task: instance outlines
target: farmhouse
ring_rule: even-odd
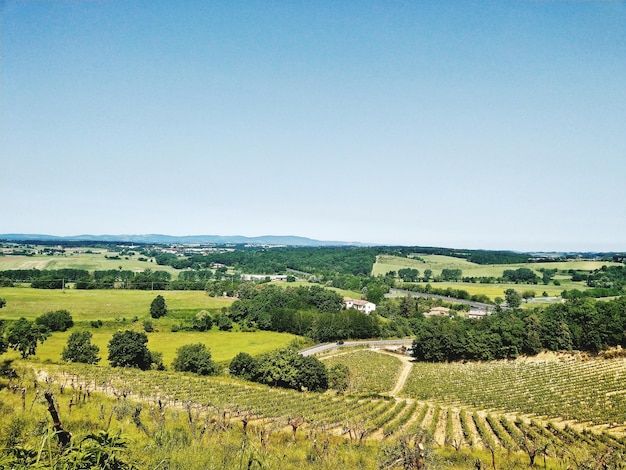
[[[450,309],[446,307],[433,307],[430,311],[425,313],[424,315],[425,317],[436,316],[449,316],[450,314]]]
[[[345,308],[348,309],[352,308],[369,315],[372,312],[376,310],[376,304],[365,300],[353,299],[345,296],[343,300]]]
[[[473,309],[468,312],[468,318],[471,319],[481,319],[489,315],[489,313],[487,310],[477,309]]]

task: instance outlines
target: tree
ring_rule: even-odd
[[[166,305],[165,300],[162,295],[158,295],[152,302],[150,308],[150,313],[151,317],[157,319],[167,314],[167,309]]]
[[[240,352],[232,359],[229,368],[230,374],[247,380],[255,380],[258,373],[258,362],[249,354],[244,352]]]
[[[431,279],[432,275],[432,270],[430,269],[425,269],[424,272],[424,277],[423,277],[425,282],[427,282]]]
[[[535,298],[536,296],[536,292],[532,290],[526,290],[521,293],[522,298],[527,302],[528,302],[528,299]]]
[[[108,350],[109,352],[108,359],[112,367],[136,367],[143,370],[149,369],[153,361],[152,355],[147,347],[148,338],[146,334],[129,330],[121,332],[116,332],[108,344]]]
[[[258,376],[257,381],[265,384],[298,390],[306,389],[310,391],[325,391],[328,387],[328,377],[326,369],[323,363],[318,359],[312,356],[302,356],[296,350],[289,348],[276,350],[267,354],[260,358],[258,368]]]
[[[58,310],[56,311],[51,311],[43,314],[35,319],[35,323],[46,327],[50,332],[62,332],[66,331],[74,325],[74,323],[71,314],[66,310]]]
[[[228,331],[232,330],[233,326],[232,320],[227,316],[227,315],[221,314],[216,318],[216,322],[218,327],[221,331]]]
[[[199,331],[207,331],[211,329],[213,324],[213,320],[211,315],[207,310],[202,310],[197,313],[193,321],[193,328]]]
[[[410,268],[403,268],[398,270],[398,276],[405,282],[415,282],[418,280],[419,276],[419,270]]]
[[[520,293],[514,289],[510,288],[504,292],[506,302],[510,308],[516,308],[520,307],[522,300]]]
[[[8,343],[4,335],[5,326],[5,322],[1,320],[0,321],[0,354],[2,354],[7,351],[8,347]]]
[[[328,384],[329,388],[336,390],[340,393],[348,389],[349,383],[350,373],[349,369],[347,365],[341,363],[337,363],[330,367],[328,371]]]
[[[78,363],[95,364],[101,359],[98,356],[99,348],[91,343],[92,334],[88,331],[74,331],[68,339],[67,343],[62,352],[61,358],[65,361]]]
[[[40,325],[35,324],[22,317],[9,329],[7,336],[7,341],[9,346],[20,353],[23,359],[36,353],[37,344],[44,342],[48,335],[47,329]]]
[[[175,371],[182,372],[192,372],[201,375],[215,375],[217,372],[217,368],[211,358],[210,350],[203,343],[194,343],[185,345],[177,349],[177,355],[172,364]]]
[[[6,300],[4,298],[0,298],[0,308],[2,308],[6,306]]]
[[[444,268],[442,271],[441,275],[441,279],[444,281],[459,281],[462,277],[462,270],[458,269]]]

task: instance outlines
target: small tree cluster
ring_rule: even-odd
[[[246,379],[269,385],[298,390],[323,391],[328,388],[328,373],[323,363],[318,359],[312,356],[303,356],[294,349],[287,348],[277,350],[266,354],[257,359],[253,358],[245,353],[238,354],[231,362],[229,369],[231,374]]]

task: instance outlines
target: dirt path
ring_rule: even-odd
[[[403,363],[403,367],[399,375],[395,385],[389,393],[390,396],[396,397],[400,392],[404,386],[409,375],[412,369],[412,357],[396,354],[394,354],[381,349],[371,349],[378,353],[390,355],[399,359]]]

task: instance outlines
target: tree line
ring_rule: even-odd
[[[414,324],[415,336],[412,353],[419,360],[435,362],[465,360],[511,359],[523,354],[534,355],[542,351],[577,350],[596,353],[606,348],[618,346],[626,347],[626,296],[607,301],[598,301],[588,298],[573,299],[561,304],[553,304],[544,308],[524,309],[515,308],[503,310],[497,307],[495,313],[481,320],[472,320],[460,317],[430,317]]]
[[[237,293],[238,299],[230,306],[229,317],[246,329],[258,329],[292,333],[297,335],[309,337],[320,342],[352,338],[372,338],[380,335],[380,325],[376,315],[369,316],[352,309],[343,310],[343,298],[335,292],[315,285],[283,288],[268,284],[255,285],[248,283],[241,285]]]

